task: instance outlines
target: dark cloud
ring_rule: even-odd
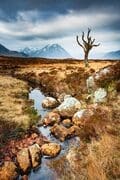
[[[119,10],[120,5],[120,1],[118,0],[102,0],[104,1],[96,0],[1,0],[0,3],[0,8],[5,14],[4,19],[8,20],[9,19],[13,19],[15,18],[18,11],[37,10],[43,12],[43,18],[48,18],[56,14],[62,14],[67,13],[69,9],[74,10],[83,10],[91,7],[100,8],[100,7],[107,8],[111,6],[116,12],[117,8]]]

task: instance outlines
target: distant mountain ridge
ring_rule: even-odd
[[[120,59],[120,50],[116,50],[118,51],[112,51],[105,54],[104,58],[116,59]]]
[[[32,48],[27,48],[29,47],[24,48],[21,52],[26,54],[30,57],[36,57],[51,58],[70,58],[72,57],[63,47],[58,44],[49,44],[44,47],[40,49],[36,48],[38,49]]]
[[[28,56],[24,53],[16,51],[12,51],[8,49],[4,46],[1,44],[0,45],[0,55],[4,56],[8,56],[19,57],[25,57]]]

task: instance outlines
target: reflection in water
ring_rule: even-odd
[[[44,116],[46,112],[46,110],[42,108],[42,102],[45,97],[41,92],[39,89],[36,89],[32,90],[29,94],[29,99],[35,100],[34,101],[34,107],[37,111],[39,115]]]
[[[36,170],[37,171],[32,171],[29,176],[29,180],[55,180],[60,179],[57,176],[56,172],[47,165],[49,162],[50,164],[50,159],[46,159],[44,156],[42,159],[41,167]],[[54,159],[60,158],[59,159],[64,155],[67,154],[68,150],[72,147],[79,146],[80,144],[80,139],[77,137],[69,139],[64,142],[61,142],[57,139],[54,136],[50,135],[50,129],[49,127],[45,127],[41,126],[43,127],[39,127],[40,132],[49,140],[52,142],[55,142],[60,144],[62,149],[60,154],[55,158]],[[33,89],[29,94],[29,99],[35,100],[34,101],[34,108],[39,112],[37,113],[43,117],[44,117],[47,112],[50,112],[46,109],[42,108],[42,106],[41,104],[43,100],[45,97],[41,92],[39,89]]]

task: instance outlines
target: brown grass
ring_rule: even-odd
[[[13,130],[15,126],[21,124],[25,127],[28,127],[31,120],[37,115],[30,109],[25,106],[30,107],[28,103],[26,103],[26,97],[28,90],[28,86],[24,81],[31,83],[34,87],[40,87],[44,92],[56,97],[63,93],[71,94],[79,99],[84,100],[86,107],[88,102],[85,102],[86,92],[86,81],[87,77],[102,68],[112,64],[114,64],[118,61],[98,61],[90,60],[90,67],[85,69],[83,61],[71,60],[51,60],[36,58],[29,59],[19,58],[7,58],[0,57],[0,101],[0,116],[1,122],[13,122],[12,126],[8,123],[5,129],[5,132],[9,127]],[[120,99],[119,92],[115,92],[114,89],[115,88],[119,89],[120,84],[117,78],[117,81],[110,84],[107,83],[107,89],[111,92],[107,102],[101,105],[100,109],[96,109],[96,115],[92,121],[87,122],[83,128],[83,132],[81,132],[85,139],[89,139],[89,141],[84,141],[85,146],[82,151],[80,143],[80,149],[77,149],[77,156],[75,156],[75,159],[71,159],[71,163],[64,157],[53,160],[50,165],[54,170],[56,170],[60,178],[65,180],[72,179],[76,180],[80,179],[97,180],[115,180],[120,178],[120,171],[119,173],[120,165],[120,155],[119,151],[120,131],[119,125],[120,115]],[[15,77],[15,78],[8,76],[3,76],[6,74],[11,75]],[[87,155],[83,155],[87,149],[88,151]],[[106,112],[106,105],[108,110]],[[19,79],[25,80],[23,81],[17,79]],[[0,128],[2,130],[5,128]]]
[[[103,134],[100,141],[92,141],[92,142],[89,146],[89,151],[90,153],[88,157],[89,161],[88,168],[88,173],[90,177],[90,179],[95,176],[96,177],[99,179],[103,180],[106,179],[115,179],[119,178],[120,174],[120,154],[119,147],[120,149],[119,143],[120,139],[117,137],[112,136],[107,134]]]
[[[0,76],[0,142],[2,143],[6,141],[8,137],[11,137],[16,136],[17,133],[23,130],[24,130],[28,129],[31,124],[33,123],[34,119],[37,119],[37,114],[34,113],[36,112],[32,112],[31,105],[27,99],[28,93],[28,87],[27,83],[12,77],[8,76]]]

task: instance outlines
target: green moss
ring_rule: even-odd
[[[30,118],[29,123],[29,127],[36,124],[38,122],[39,118],[37,111],[38,110],[36,110],[32,107],[27,107],[25,110],[25,111],[29,116]]]

